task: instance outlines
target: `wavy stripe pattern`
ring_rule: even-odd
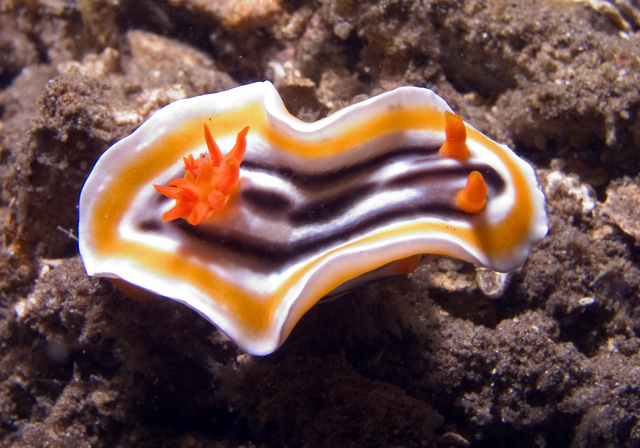
[[[394,273],[395,261],[423,253],[447,254],[500,271],[508,271],[522,265],[531,246],[547,233],[544,202],[532,168],[505,146],[497,144],[467,125],[470,159],[462,161],[442,157],[438,151],[444,140],[444,111],[451,111],[444,101],[425,88],[404,87],[349,107],[317,123],[303,123],[288,114],[274,86],[266,82],[176,102],[162,109],[128,137],[115,144],[99,160],[84,186],[80,203],[80,250],[89,275],[117,278],[160,295],[181,301],[199,311],[251,354],[267,354],[279,347],[304,312],[339,285],[358,286],[357,276],[369,281]],[[182,220],[162,222],[161,217],[175,202],[155,192],[152,184],[166,185],[170,179],[181,176],[182,158],[190,153],[197,155],[206,151],[201,126],[206,122],[223,152],[232,146],[237,131],[250,125],[245,157],[240,170],[239,191],[224,210],[195,227]],[[473,170],[481,173],[487,185],[487,204],[481,212],[470,214],[459,209],[454,198]]]

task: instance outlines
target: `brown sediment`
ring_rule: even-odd
[[[132,1],[89,3],[8,0],[0,3],[0,183],[1,254],[0,259],[0,444],[22,446],[342,446],[461,446],[465,439],[480,446],[634,446],[638,444],[640,341],[640,276],[637,249],[637,202],[640,138],[640,69],[637,13],[614,2],[597,10],[590,2],[508,1],[264,2],[262,10],[210,8],[200,1]],[[196,313],[173,301],[138,303],[127,300],[107,282],[86,278],[74,239],[79,191],[95,160],[111,143],[128,134],[158,108],[177,99],[220,90],[270,77],[295,115],[313,120],[367,97],[401,85],[427,86],[445,98],[466,121],[535,162],[548,203],[550,231],[497,299],[483,298],[471,265],[442,259],[423,264],[413,275],[363,287],[310,310],[278,353],[265,358],[249,358]]]

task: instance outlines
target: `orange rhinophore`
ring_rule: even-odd
[[[191,225],[197,225],[225,206],[238,183],[239,175],[239,167],[246,151],[246,136],[249,129],[248,125],[239,132],[235,145],[227,155],[223,156],[208,127],[204,123],[204,134],[209,154],[204,154],[195,159],[192,154],[183,158],[185,174],[183,178],[176,178],[169,181],[169,186],[153,185],[159,193],[176,200],[176,205],[162,216],[162,222],[183,218]]]
[[[445,111],[445,131],[446,139],[439,151],[442,156],[463,161],[468,159],[470,154],[466,143],[467,133],[464,123],[461,117],[448,111]]]
[[[476,213],[483,209],[486,203],[487,186],[481,173],[477,171],[472,171],[469,175],[465,188],[461,189],[458,193],[456,198],[458,207],[463,211],[470,213]]]

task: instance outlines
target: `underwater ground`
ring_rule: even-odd
[[[23,447],[414,447],[638,447],[640,443],[640,8],[637,0],[436,0],[343,1],[339,0],[0,0],[0,252],[0,445]],[[169,300],[147,303],[131,302],[105,280],[87,278],[77,248],[78,197],[84,181],[100,154],[163,106],[175,100],[264,79],[273,81],[293,115],[312,122],[357,101],[405,84],[432,88],[471,124],[533,163],[548,201],[549,233],[492,299],[478,285],[488,286],[472,265],[444,257],[422,264],[414,274],[359,288],[344,297],[312,307],[277,353],[260,359],[245,354],[196,312]]]

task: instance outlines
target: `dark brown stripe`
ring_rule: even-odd
[[[338,218],[359,202],[378,192],[385,191],[389,192],[407,188],[414,188],[423,191],[425,195],[432,198],[441,191],[440,185],[445,185],[453,178],[459,178],[466,179],[471,171],[477,170],[481,172],[485,178],[491,194],[496,195],[502,193],[505,184],[498,174],[492,167],[482,164],[477,165],[445,168],[431,168],[420,171],[414,171],[396,177],[384,183],[369,182],[353,187],[346,185],[344,189],[330,196],[321,197],[293,211],[290,217],[291,221],[294,225],[304,225],[316,222],[327,222]]]
[[[337,183],[344,183],[350,178],[356,178],[364,174],[378,170],[382,166],[390,164],[398,160],[411,158],[411,156],[427,159],[438,156],[439,147],[403,147],[345,167],[325,173],[301,173],[289,168],[278,167],[250,158],[247,154],[241,168],[253,171],[267,172],[287,180],[300,189],[312,189],[327,188],[333,186]],[[313,166],[314,162],[310,160],[309,165]]]
[[[191,226],[184,220],[177,220],[167,224],[176,226],[183,232],[203,244],[211,246],[211,250],[222,248],[230,250],[250,259],[255,259],[264,271],[271,270],[276,266],[285,266],[312,252],[316,252],[328,248],[355,238],[383,225],[424,217],[436,218],[444,220],[463,219],[467,215],[459,210],[447,204],[427,203],[421,203],[402,208],[390,208],[371,215],[351,225],[345,226],[335,232],[283,243],[271,242],[258,237],[225,229],[224,234],[215,232],[210,233],[197,226]]]
[[[276,191],[254,188],[246,188],[241,190],[242,201],[254,209],[260,210],[266,213],[273,214],[283,213],[290,209],[293,205],[291,200],[286,196]]]
[[[177,226],[183,233],[216,250],[226,249],[250,260],[259,269],[273,269],[273,265],[284,266],[310,253],[334,246],[364,234],[382,225],[424,217],[446,220],[464,219],[469,215],[448,204],[453,193],[451,179],[465,179],[471,171],[476,170],[482,173],[489,188],[489,195],[500,195],[505,187],[505,182],[491,166],[479,163],[470,166],[434,167],[432,163],[438,157],[436,148],[419,148],[412,147],[398,149],[335,171],[322,174],[307,174],[250,160],[243,162],[243,169],[261,172],[280,177],[302,191],[308,190],[314,200],[296,206],[294,199],[281,192],[253,186],[242,189],[241,197],[242,202],[253,214],[265,216],[276,225],[279,220],[295,227],[316,224],[331,231],[320,231],[297,240],[280,243],[270,241],[255,234],[246,234],[231,228],[210,231],[198,226],[192,226],[182,219],[163,224],[158,221],[142,221],[139,229],[146,231],[161,231],[163,225]],[[412,187],[423,194],[409,205],[401,202],[374,209],[339,228],[331,228],[331,222],[339,219],[360,202],[383,192],[392,192]],[[382,182],[376,180],[375,173],[398,161],[412,165],[409,171]],[[322,195],[324,188],[329,193]]]
[[[293,211],[289,217],[290,221],[296,226],[307,225],[316,222],[324,222],[334,220],[337,215],[342,215],[355,204],[367,196],[380,190],[373,183],[364,183],[350,189],[347,189],[330,197],[325,197],[313,202],[309,202]]]
[[[440,168],[421,171],[413,171],[404,175],[398,176],[388,183],[389,187],[394,188],[403,187],[420,182],[439,180],[444,180],[456,176],[467,178],[472,171],[479,171],[483,176],[488,188],[492,190],[494,195],[502,194],[505,186],[505,182],[495,170],[494,168],[489,165],[476,163],[477,164],[446,168]]]

